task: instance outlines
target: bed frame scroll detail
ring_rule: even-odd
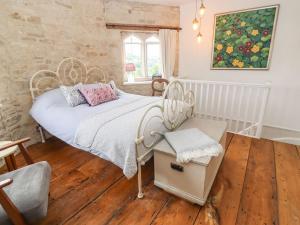
[[[193,116],[194,112],[194,108],[195,102],[194,93],[190,91],[185,92],[184,88],[181,82],[174,80],[167,87],[163,96],[163,99],[161,103],[150,107],[144,114],[140,121],[137,133],[136,144],[136,152],[138,172],[138,198],[143,198],[144,195],[142,189],[142,166],[145,165],[147,157],[151,154],[153,148],[163,137],[164,131],[170,131],[174,130],[180,126],[184,121]],[[154,119],[159,120],[162,126],[154,130],[148,130],[149,133],[152,140],[146,140],[145,133]],[[141,154],[140,148],[142,148],[146,150]]]
[[[46,70],[40,70],[33,74],[30,80],[30,92],[33,103],[37,97],[43,93],[50,90],[57,88],[61,85],[65,85],[67,86],[74,85],[80,83],[92,83],[101,82],[106,83],[107,74],[101,68],[97,67],[87,67],[83,62],[78,59],[73,57],[69,57],[62,60],[58,65],[56,71]],[[45,141],[45,135],[42,127],[39,124],[37,128],[40,134],[42,143],[46,142]]]

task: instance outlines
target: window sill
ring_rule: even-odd
[[[128,85],[143,85],[150,84],[153,82],[151,81],[138,81],[136,82],[123,82],[123,85],[127,86]]]

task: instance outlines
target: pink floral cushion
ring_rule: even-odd
[[[109,84],[100,84],[102,85],[98,85],[84,86],[80,87],[79,90],[89,104],[91,106],[95,106],[105,102],[106,102],[118,99],[114,91]]]

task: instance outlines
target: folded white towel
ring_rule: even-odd
[[[218,156],[223,150],[221,145],[216,141],[195,127],[190,129],[180,130],[172,132],[167,132],[164,136],[167,141],[177,153],[177,162],[182,163],[186,163],[196,158],[210,156]]]

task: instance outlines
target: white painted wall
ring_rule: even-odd
[[[181,6],[181,26],[183,29],[180,34],[180,60],[179,71],[180,77],[186,77],[195,79],[257,83],[263,83],[268,81],[272,82],[272,88],[263,125],[285,128],[292,130],[300,131],[300,29],[299,25],[300,21],[300,0],[228,0],[224,1],[216,0],[207,0],[205,3],[207,8],[205,16],[203,20],[202,33],[204,36],[202,44],[198,44],[195,38],[196,34],[192,29],[191,24],[195,10],[195,3],[189,3]],[[270,70],[268,71],[222,71],[210,70],[213,30],[214,14],[218,13],[263,6],[272,5],[275,4],[280,4],[279,16],[277,26]]]

